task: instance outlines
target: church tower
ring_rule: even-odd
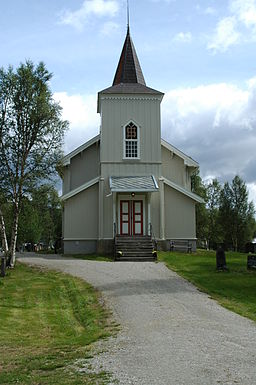
[[[113,231],[120,235],[133,236],[141,235],[142,236],[149,235],[151,222],[150,204],[152,192],[159,194],[158,181],[161,174],[161,136],[160,105],[164,94],[147,86],[144,77],[128,27],[127,33],[112,86],[98,93],[98,111],[101,115],[100,145],[100,168],[102,184],[102,215],[99,221],[103,223],[101,232],[106,235],[107,229],[111,229],[109,237],[113,235],[111,225],[105,218],[108,212],[110,199],[106,198],[108,190],[112,193],[113,207],[113,216],[112,221]],[[136,202],[136,208],[133,203]]]
[[[112,86],[98,93],[98,111],[101,115],[101,154],[102,172],[104,176],[111,175],[113,172],[112,166],[105,167],[106,162],[114,165],[118,168],[117,173],[122,176],[129,175],[159,174],[159,165],[161,162],[161,138],[160,105],[164,94],[146,86],[143,74],[130,33],[129,26],[124,44],[114,78]]]
[[[118,260],[151,260],[156,258],[156,249],[183,248],[190,251],[196,249],[195,206],[196,202],[203,203],[202,199],[191,192],[191,176],[198,168],[197,162],[161,138],[161,124],[160,107],[164,94],[147,86],[128,27],[125,40],[112,85],[98,93],[98,111],[101,117],[101,124],[99,134],[64,157],[63,162],[64,167],[63,188],[64,213],[63,217],[64,253],[87,253],[109,254]]]

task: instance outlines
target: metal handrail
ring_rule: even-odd
[[[150,232],[150,236],[152,241],[154,245],[155,250],[157,251],[157,241],[155,237],[155,235],[153,229],[152,223],[149,224]]]

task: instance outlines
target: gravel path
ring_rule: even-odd
[[[44,266],[62,271],[83,278],[101,291],[108,307],[112,310],[116,321],[121,324],[121,331],[118,336],[98,344],[96,348],[107,350],[91,359],[90,364],[95,371],[104,369],[112,373],[114,379],[118,379],[122,385],[195,385],[230,384],[252,385],[256,384],[256,324],[223,308],[204,294],[199,292],[196,288],[160,263],[117,262],[113,263],[65,259],[54,256],[37,256],[30,253],[21,256],[22,261],[30,264]],[[89,370],[89,366],[85,362],[83,370]]]

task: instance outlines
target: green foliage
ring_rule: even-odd
[[[55,168],[61,154],[61,147],[63,140],[63,135],[67,127],[67,122],[61,120],[61,107],[54,101],[52,93],[49,87],[49,82],[52,76],[46,69],[44,64],[40,63],[36,66],[28,60],[25,64],[21,64],[15,72],[11,67],[6,71],[0,68],[0,155],[2,160],[0,164],[0,178],[1,188],[4,189],[11,198],[37,185],[39,180],[46,178],[55,173]]]
[[[208,225],[209,221],[208,214],[205,203],[197,203],[196,206],[196,227],[197,237],[201,240],[207,240],[208,238]],[[198,172],[191,176],[191,186],[192,192],[193,192],[203,198],[206,203],[207,197],[207,191],[205,186],[199,174],[199,170]]]
[[[14,261],[19,216],[23,197],[30,193],[42,183],[56,175],[56,168],[62,155],[62,146],[64,133],[68,126],[67,122],[61,120],[61,107],[54,100],[49,84],[52,77],[42,62],[35,66],[31,61],[27,61],[20,65],[15,72],[11,66],[6,70],[0,68],[0,181],[1,191],[8,202],[12,202],[13,208],[13,219],[10,251],[11,257]]]
[[[19,244],[26,242],[35,243],[41,242],[48,246],[53,245],[56,239],[61,238],[62,232],[62,211],[61,202],[57,192],[53,186],[49,185],[43,185],[38,188],[33,190],[30,199],[24,197],[22,205],[19,224],[18,239]]]
[[[77,369],[79,360],[85,360],[91,357],[91,348],[90,344],[113,333],[115,328],[109,321],[109,315],[99,302],[99,296],[93,288],[82,280],[63,274],[31,268],[18,264],[15,270],[9,271],[7,276],[1,281],[0,301],[1,305],[0,320],[0,383],[8,385],[20,383],[24,385],[43,384],[47,385],[86,384],[103,384],[107,377],[107,373],[92,374],[84,372],[80,374]],[[11,333],[10,325],[14,325]]]
[[[228,247],[232,247],[233,249],[242,251],[246,243],[251,241],[255,233],[256,224],[254,215],[255,213],[253,203],[248,201],[248,192],[244,181],[237,175],[233,180],[230,186],[227,181],[222,187],[217,179],[213,179],[211,183],[205,185],[197,172],[192,178],[192,191],[203,198],[206,204],[196,204],[196,222],[197,236],[200,241],[204,241],[211,248],[215,248],[218,244],[223,243]]]
[[[255,220],[254,219],[254,207],[252,202],[248,203],[248,192],[245,184],[239,176],[236,176],[232,181],[231,185],[227,182],[225,183],[220,195],[220,210],[219,208],[220,219],[222,224],[225,243],[232,244],[234,250],[241,250],[246,242],[252,241]]]
[[[207,202],[206,204],[208,216],[208,232],[207,236],[210,248],[216,248],[217,244],[223,242],[222,230],[222,226],[220,225],[219,208],[220,200],[221,186],[217,179],[213,179],[211,183],[207,185],[206,189],[207,197]]]
[[[225,307],[241,315],[256,321],[256,298],[255,294],[256,280],[256,271],[247,271],[247,255],[235,252],[226,252],[226,260],[229,272],[218,272],[216,269],[216,256],[214,251],[198,250],[194,255],[179,253],[170,253],[162,252],[158,254],[159,259],[165,262],[167,266],[197,286],[201,290],[207,293]]]

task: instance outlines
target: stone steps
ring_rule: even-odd
[[[120,261],[152,261],[156,260],[157,256],[154,252],[154,249],[151,237],[149,236],[142,236],[130,237],[116,236],[115,248],[116,252],[115,253],[115,260]]]

